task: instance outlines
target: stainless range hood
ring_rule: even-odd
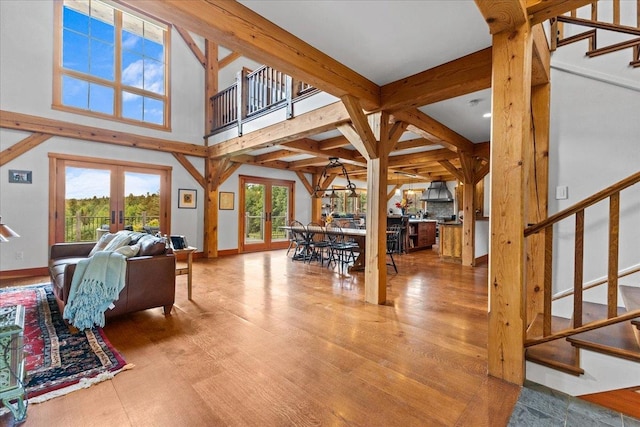
[[[436,202],[453,202],[453,197],[446,185],[446,182],[442,181],[433,181],[428,188],[428,189],[423,192],[420,198],[421,201]]]

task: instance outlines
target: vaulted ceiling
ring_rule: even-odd
[[[239,3],[195,0],[189,1],[168,0],[163,2],[120,0],[120,2],[139,8],[215,42],[234,52],[282,71],[340,98],[349,96],[366,111],[387,111],[391,120],[405,122],[405,131],[390,156],[390,172],[404,172],[402,183],[460,178],[460,152],[473,156],[481,167],[488,163],[488,142],[490,138],[490,119],[482,116],[491,111],[491,31],[476,3],[470,0],[390,1],[331,1],[243,0]],[[233,161],[302,172],[319,171],[330,156],[337,156],[348,164],[352,177],[362,176],[367,163],[354,146],[343,126],[347,118],[338,119],[333,126],[318,127],[315,132],[307,132],[299,138],[264,139],[249,145],[245,139],[231,142],[217,153]],[[542,1],[529,0],[528,11],[538,23],[554,14]],[[398,182],[398,174],[390,175],[391,182]]]

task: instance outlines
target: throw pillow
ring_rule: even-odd
[[[163,238],[157,238],[150,235],[142,239],[139,242],[141,248],[140,249],[139,256],[154,256],[164,254],[166,251],[166,243]]]
[[[114,251],[119,248],[123,246],[128,245],[131,239],[131,237],[128,232],[118,232],[112,240],[108,243],[104,249],[104,251]]]
[[[108,233],[106,233],[100,238],[94,247],[89,254],[89,257],[93,256],[96,252],[105,250],[106,246],[116,237],[116,234]]]
[[[123,255],[127,258],[133,257],[138,254],[138,253],[140,249],[140,244],[130,245],[126,245],[116,249],[117,250],[113,251],[119,253]]]

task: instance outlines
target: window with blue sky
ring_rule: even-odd
[[[60,57],[56,69],[58,90],[54,92],[54,105],[60,108],[102,116],[109,116],[121,120],[168,128],[169,99],[167,93],[168,34],[166,26],[140,16],[128,13],[96,0],[66,0],[57,3],[60,33],[58,38]]]

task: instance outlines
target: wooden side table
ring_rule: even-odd
[[[23,336],[25,312],[23,306],[17,305],[0,308],[0,400],[12,413],[17,422],[25,421],[26,415],[25,392],[24,387],[25,365],[23,347]]]
[[[187,258],[187,266],[180,268],[176,268],[176,276],[187,274],[188,276],[187,280],[188,288],[188,299],[191,300],[192,298],[192,262],[193,254],[198,248],[189,246],[183,249],[174,249],[174,254],[177,256],[185,254]]]

